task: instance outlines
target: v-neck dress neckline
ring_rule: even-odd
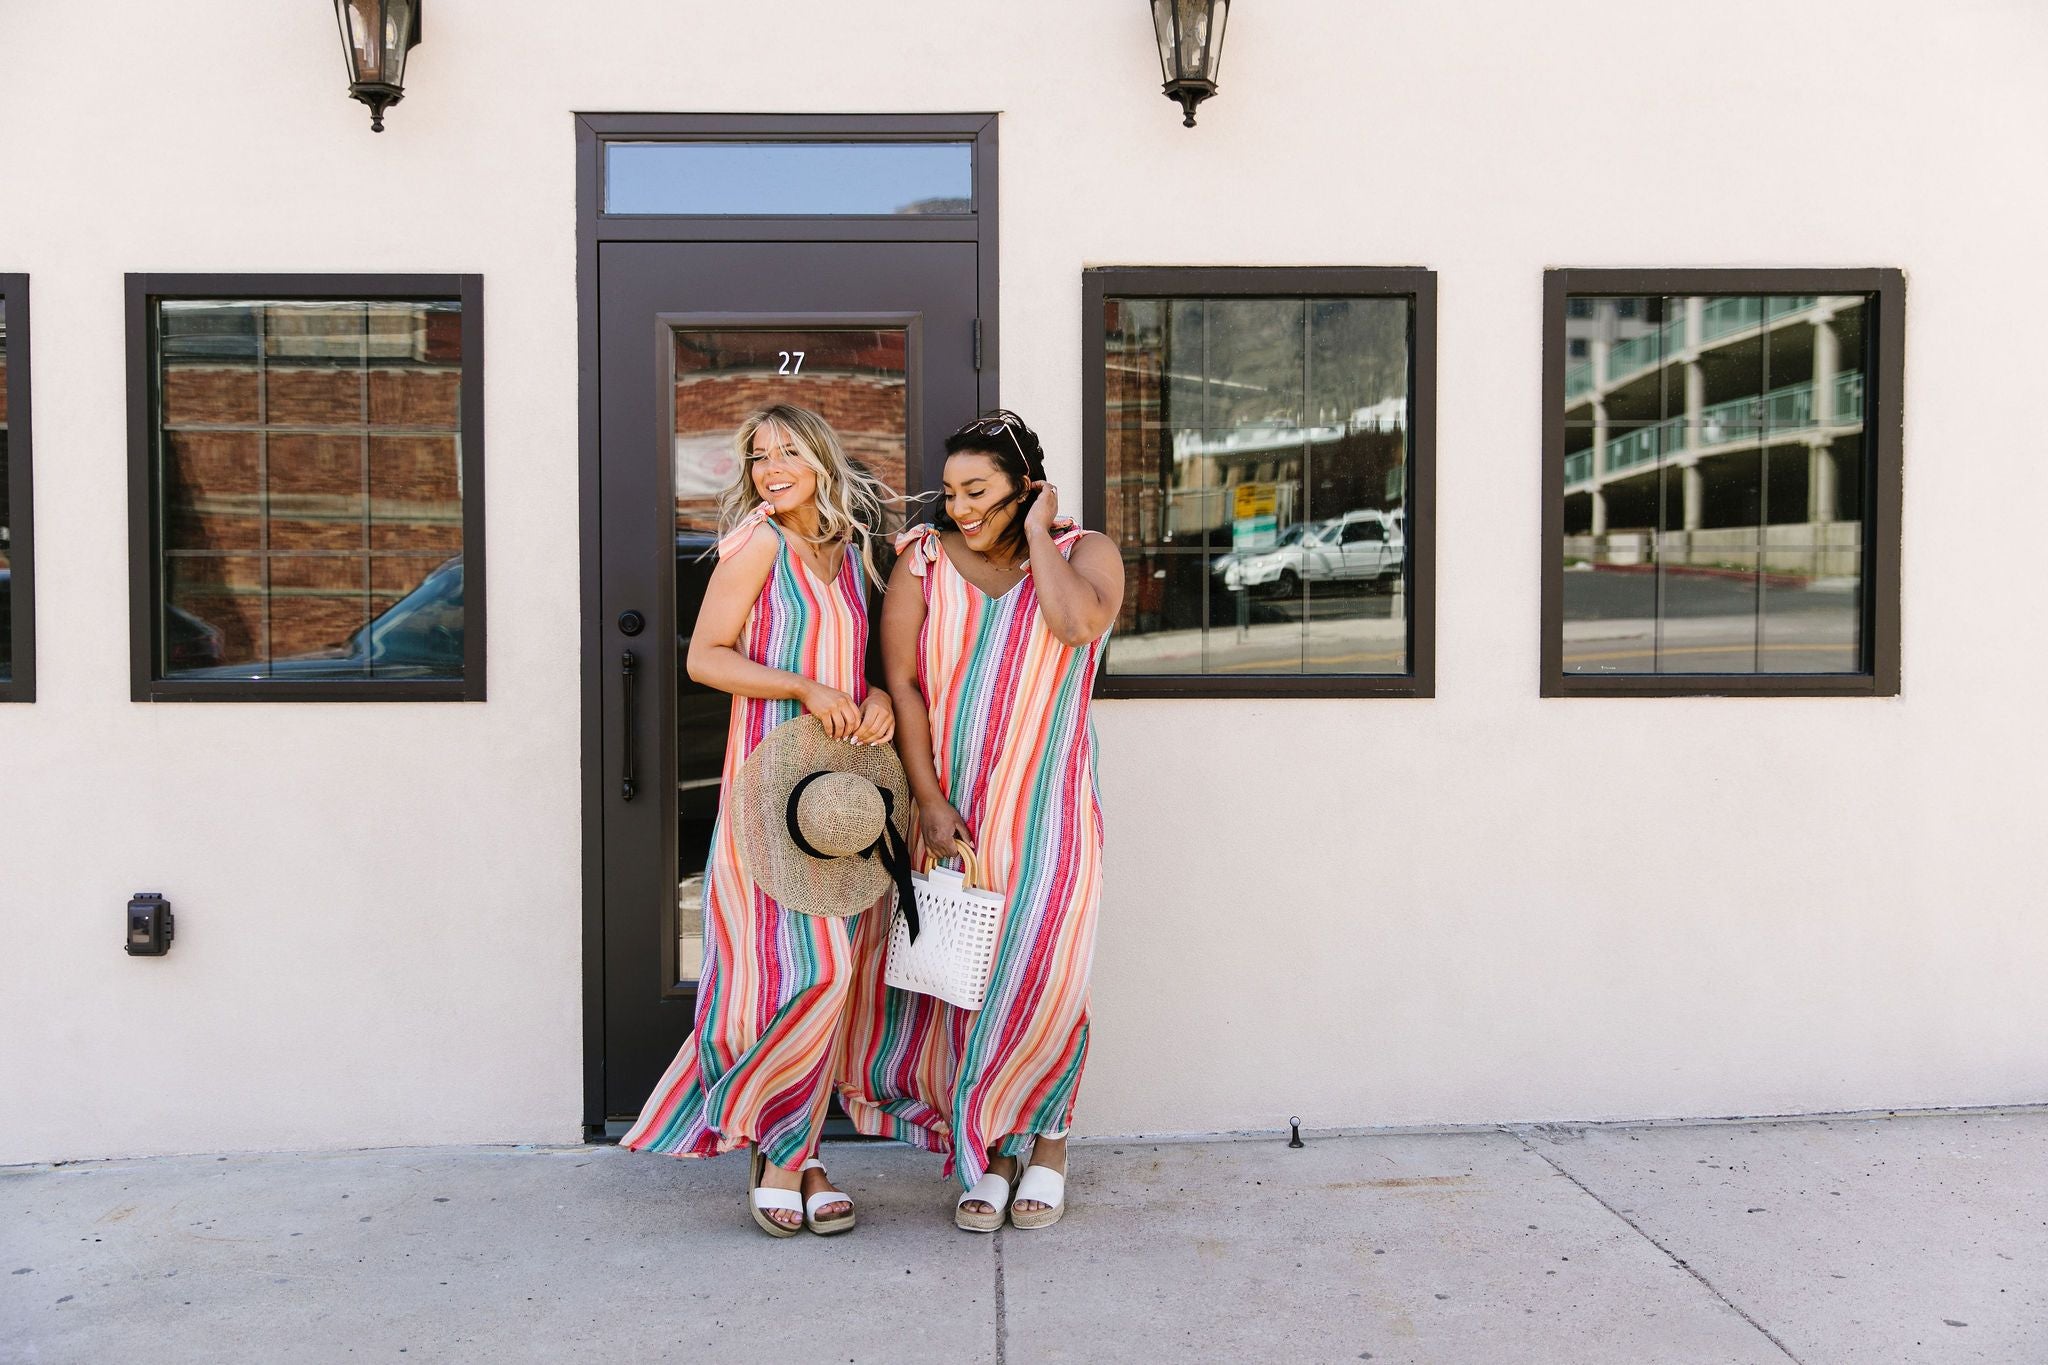
[[[828,591],[834,588],[843,576],[854,549],[850,543],[843,547],[840,566],[829,579],[820,577],[801,553],[797,550],[792,534],[771,516],[765,519],[777,532],[783,551],[801,570],[808,579],[820,589]]]
[[[1028,558],[1016,582],[1000,594],[992,594],[983,589],[964,573],[955,561],[950,550],[941,537],[937,543],[939,555],[944,559],[949,570],[990,604],[1004,603],[1026,583],[1033,578]]]

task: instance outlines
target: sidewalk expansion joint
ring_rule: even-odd
[[[995,1365],[1006,1365],[1006,1293],[1004,1259],[1004,1229],[1000,1227],[992,1234],[994,1267],[994,1295]]]
[[[1529,1140],[1524,1132],[1504,1127],[1499,1130],[1515,1138],[1527,1150],[1650,1244],[1675,1265],[1689,1275],[1715,1298],[1768,1340],[1794,1365],[1804,1365],[1784,1342],[1759,1321],[1728,1297],[1703,1274],[1628,1216],[1584,1183]]]

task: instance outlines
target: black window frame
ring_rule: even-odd
[[[1408,672],[1400,674],[1278,674],[1236,675],[1111,673],[1106,666],[1098,670],[1094,696],[1101,698],[1266,698],[1303,697],[1428,699],[1435,695],[1435,639],[1436,271],[1424,267],[1350,266],[1103,266],[1083,272],[1083,515],[1086,526],[1106,525],[1106,408],[1104,307],[1107,299],[1406,297],[1410,306],[1409,417],[1404,516]]]
[[[1837,696],[1895,697],[1901,686],[1900,566],[1902,541],[1902,412],[1905,288],[1903,272],[1895,268],[1666,268],[1652,269],[1556,268],[1544,273],[1542,369],[1541,594],[1541,697]],[[1770,295],[1861,294],[1871,296],[1867,373],[1874,379],[1863,413],[1868,467],[1862,628],[1867,668],[1859,673],[1777,673],[1585,675],[1566,672],[1563,657],[1563,529],[1567,347],[1564,338],[1568,298],[1575,295],[1618,296]]]
[[[483,276],[479,274],[129,273],[125,293],[129,459],[129,526],[131,699],[138,702],[422,702],[486,700],[485,449],[483,390],[484,360]],[[156,676],[158,610],[162,565],[154,452],[158,368],[150,321],[158,301],[239,299],[320,302],[445,301],[461,304],[462,370],[459,391],[462,478],[464,657],[462,680],[368,679],[190,681]]]
[[[0,681],[0,702],[34,702],[36,693],[35,618],[32,458],[33,447],[31,329],[29,275],[21,273],[0,273],[0,301],[4,301],[6,326],[9,553],[10,565],[9,609],[12,637],[10,678]]]

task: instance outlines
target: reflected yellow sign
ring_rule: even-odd
[[[1269,482],[1249,482],[1236,485],[1233,491],[1233,517],[1242,520],[1258,517],[1272,517],[1277,514],[1278,484]]]

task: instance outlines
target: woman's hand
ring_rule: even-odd
[[[1056,488],[1046,480],[1026,480],[1027,491],[1036,490],[1037,498],[1026,514],[1025,525],[1027,533],[1034,528],[1048,533],[1052,531],[1058,512],[1058,494]]]
[[[893,740],[895,731],[894,708],[886,692],[878,688],[870,689],[860,708],[860,723],[851,737],[856,744],[881,745]]]
[[[928,855],[935,859],[956,856],[956,844],[961,841],[971,842],[971,833],[957,811],[950,803],[941,800],[928,804],[919,801],[918,808],[923,843]]]
[[[828,737],[835,739],[851,738],[862,723],[861,713],[849,694],[806,678],[798,698],[807,712],[818,717]]]

